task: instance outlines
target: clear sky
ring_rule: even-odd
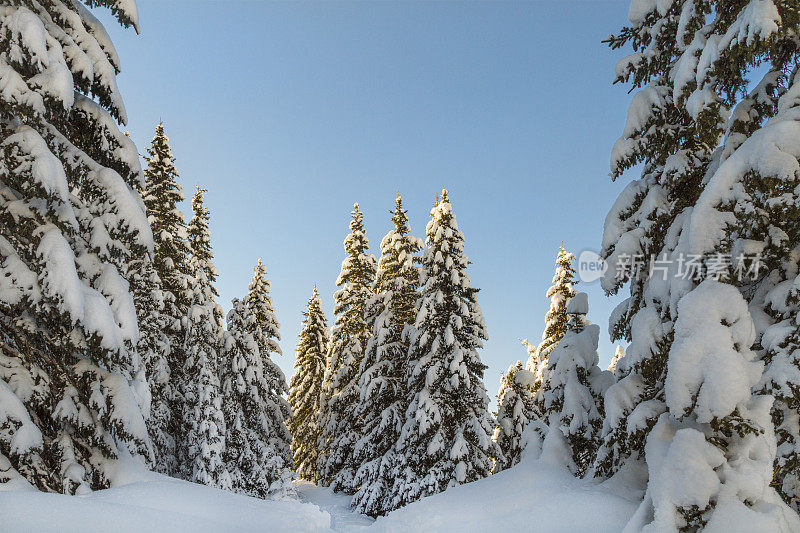
[[[380,239],[391,227],[389,211],[401,192],[416,235],[423,236],[435,195],[447,186],[472,264],[469,273],[485,317],[490,338],[482,352],[489,395],[496,395],[502,371],[526,354],[518,339],[540,339],[558,245],[576,252],[599,248],[604,218],[625,181],[612,183],[607,173],[611,147],[621,131],[630,97],[625,86],[612,86],[614,62],[622,56],[599,42],[626,22],[628,1],[426,2],[309,2],[138,0],[141,34],[116,26],[102,9],[97,9],[118,49],[123,71],[118,79],[129,115],[128,129],[143,155],[160,118],[164,121],[187,198],[197,184],[206,187],[221,304],[228,310],[232,297],[244,297],[257,258],[264,259],[281,328],[283,356],[276,359],[289,379],[303,310],[314,284],[318,284],[330,325],[334,292],[353,202],[360,202],[373,253],[378,255]],[[590,320],[601,324],[600,363],[605,368],[615,350],[606,333],[608,317],[618,298],[608,299],[595,282],[578,286],[590,295]]]

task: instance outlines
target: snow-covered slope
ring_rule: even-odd
[[[616,484],[599,484],[575,478],[568,471],[545,460],[536,460],[527,456],[515,467],[476,482],[452,488],[444,492],[424,499],[393,512],[375,522],[369,531],[382,532],[431,531],[442,532],[489,531],[538,531],[551,533],[604,532],[620,532],[636,509],[637,501],[623,497]]]
[[[3,518],[0,530],[7,532],[149,532],[242,532],[259,531],[282,532],[330,532],[330,515],[315,505],[296,501],[265,501],[171,478],[157,474],[138,472],[121,481],[122,485],[81,496],[70,496],[27,490],[0,492],[0,514]]]
[[[315,532],[340,531],[413,532],[417,531],[458,532],[480,531],[617,532],[622,529],[639,503],[625,498],[615,487],[575,479],[564,469],[544,460],[524,458],[518,466],[483,480],[457,487],[410,505],[374,522],[368,517],[348,512],[349,498],[306,483],[296,483],[302,501],[263,501],[127,467],[117,478],[116,487],[82,496],[70,496],[42,493],[34,490],[0,491],[0,513],[3,531],[70,532],[211,532],[226,531]]]
[[[148,532],[332,532],[470,532],[477,531],[622,532],[643,497],[646,475],[643,463],[639,472],[627,469],[603,483],[575,478],[563,465],[568,451],[560,440],[547,438],[542,444],[535,439],[536,431],[525,433],[527,452],[515,467],[475,482],[456,487],[409,505],[375,521],[350,510],[350,497],[304,482],[294,482],[300,499],[264,500],[243,496],[149,472],[133,459],[119,461],[112,473],[112,488],[78,496],[38,492],[21,478],[0,486],[0,532]],[[772,531],[771,527],[762,528],[733,509],[726,519],[723,531]],[[741,524],[749,524],[743,529],[735,529]],[[796,521],[788,529],[796,530]]]

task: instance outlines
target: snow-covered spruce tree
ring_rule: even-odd
[[[782,502],[770,485],[775,455],[775,437],[770,414],[772,398],[751,393],[761,376],[763,365],[750,348],[755,340],[755,330],[745,301],[735,286],[707,279],[680,300],[673,342],[669,354],[665,394],[668,411],[662,414],[647,439],[645,450],[649,479],[646,496],[627,528],[637,531],[647,524],[646,530],[694,530],[707,526],[728,529],[734,516],[737,526],[749,530],[756,524],[769,524],[766,529],[774,531],[796,531],[800,524],[800,519],[787,508],[781,509]]]
[[[282,444],[277,448],[281,457],[286,465],[290,465],[292,461],[291,440],[291,433],[288,426],[292,413],[290,406],[283,396],[288,393],[288,385],[284,374],[280,368],[272,359],[272,353],[281,355],[281,350],[278,344],[280,337],[279,330],[280,326],[276,318],[271,297],[269,293],[270,282],[266,277],[266,272],[260,258],[254,270],[254,276],[249,286],[249,291],[245,301],[255,319],[249,322],[250,331],[258,345],[262,360],[263,372],[270,395],[270,401],[278,406],[278,410],[269,414],[270,434],[282,440]]]
[[[790,138],[795,139],[800,128],[800,82],[796,60],[790,77],[778,78],[787,85],[774,90],[781,95],[774,107],[769,107],[774,113],[765,125],[740,146],[716,172],[743,189],[743,194],[723,198],[719,209],[727,217],[734,218],[740,226],[720,247],[736,256],[754,249],[761,257],[762,265],[750,264],[744,280],[733,277],[748,300],[757,330],[757,349],[767,366],[757,389],[776,398],[771,411],[778,443],[773,484],[789,505],[800,512],[800,371],[800,354],[797,350],[799,338],[800,280],[797,273],[800,262],[800,201],[796,187],[800,165],[800,144],[785,142]],[[750,107],[745,101],[737,106],[744,110],[733,114],[743,122]],[[771,168],[757,158],[762,154],[768,154]],[[742,269],[744,261],[733,265],[734,273]],[[757,266],[767,267],[755,272]]]
[[[3,80],[0,100],[0,394],[0,481],[21,477],[41,490],[78,493],[109,486],[112,463],[122,448],[150,459],[151,451],[142,411],[147,409],[148,392],[143,366],[135,349],[139,338],[136,311],[125,269],[130,260],[152,253],[152,236],[137,189],[143,185],[136,147],[117,127],[128,120],[115,79],[121,63],[105,30],[82,2],[16,2],[0,6],[0,68]],[[109,7],[123,27],[137,26],[137,13],[131,2],[85,2]]]
[[[260,258],[255,268],[253,278],[248,288],[248,294],[245,301],[254,316],[252,328],[252,333],[258,344],[263,357],[269,357],[271,353],[282,354],[279,344],[280,338],[279,330],[280,326],[277,320],[269,292],[270,288],[270,282],[266,277],[266,271]]]
[[[144,315],[140,312],[140,323],[159,338],[165,335],[168,342],[163,355],[166,359],[166,369],[159,363],[148,368],[148,380],[152,390],[151,414],[148,424],[155,448],[156,458],[155,469],[166,474],[177,473],[176,437],[178,439],[183,402],[178,392],[179,376],[185,361],[181,351],[185,336],[184,322],[189,306],[189,288],[188,261],[191,253],[188,244],[184,216],[177,206],[184,199],[168,138],[165,134],[163,124],[159,123],[145,159],[148,166],[144,169],[145,185],[142,193],[154,239],[154,252],[153,265],[159,280],[163,305],[160,311],[160,334],[141,321],[156,322],[151,311]],[[145,297],[144,304],[150,306]]]
[[[152,441],[154,454],[153,468],[157,471],[168,475],[174,473],[177,465],[172,415],[172,403],[174,392],[169,365],[169,355],[171,351],[170,339],[166,332],[168,319],[164,314],[164,298],[160,279],[154,267],[150,254],[142,253],[129,262],[126,269],[126,277],[130,283],[139,326],[140,336],[137,349],[146,372],[150,393],[149,409],[145,409],[147,429]]]
[[[586,293],[578,293],[570,299],[565,310],[567,317],[567,331],[551,352],[543,372],[542,384],[533,399],[537,411],[541,413],[542,421],[548,426],[547,439],[563,440],[571,456],[566,465],[577,476],[583,476],[593,463],[599,442],[603,413],[603,394],[613,381],[611,372],[599,370],[597,349],[599,336],[599,326],[587,323],[585,316],[588,312],[588,298]]]
[[[334,490],[351,493],[355,492],[354,478],[358,467],[353,456],[354,447],[359,438],[359,423],[355,410],[359,401],[360,366],[364,348],[370,335],[365,316],[367,302],[371,296],[376,268],[375,256],[368,252],[368,242],[363,223],[363,215],[355,203],[350,224],[351,232],[343,242],[347,256],[343,261],[337,284],[341,288],[334,294],[336,318],[327,356],[326,376],[320,422],[321,440],[319,460],[323,462],[318,477],[321,483],[330,485]]]
[[[567,329],[567,321],[566,308],[569,301],[575,294],[575,270],[573,264],[575,258],[574,254],[567,252],[561,245],[556,260],[556,268],[552,282],[553,284],[547,291],[546,296],[551,301],[549,309],[545,317],[545,328],[542,335],[542,341],[536,349],[536,361],[540,367],[546,366],[549,355],[556,345],[563,337]],[[534,371],[535,361],[530,357],[526,368],[530,371]]]
[[[529,384],[526,388],[527,396],[530,401],[526,401],[525,424],[532,419],[537,419],[541,418],[541,414],[536,409],[535,403],[531,400],[541,386],[543,377],[543,372],[546,366],[540,359],[539,348],[536,344],[530,343],[528,339],[524,339],[521,343],[525,346],[528,357],[524,367],[527,371],[531,373],[531,379]]]
[[[354,457],[358,468],[354,485],[359,487],[351,503],[356,511],[373,516],[383,514],[391,510],[387,505],[394,481],[394,468],[398,463],[395,446],[404,422],[406,407],[404,364],[408,351],[408,330],[415,322],[419,283],[419,268],[414,264],[423,245],[422,240],[409,234],[410,229],[406,210],[402,206],[402,198],[398,195],[392,219],[395,227],[381,241],[381,253],[374,286],[374,296],[369,300],[367,310],[367,324],[373,324],[373,334],[368,340],[361,368],[360,398],[356,412],[360,420],[359,439],[355,446]]]
[[[502,453],[501,457],[496,460],[493,471],[495,473],[511,467],[517,464],[521,458],[523,448],[522,434],[528,421],[528,415],[533,409],[533,397],[531,393],[536,377],[535,373],[524,368],[521,361],[517,361],[502,377],[498,398],[497,426],[493,438]]]
[[[335,362],[330,360],[332,338],[329,336],[326,348],[325,367],[319,401],[319,407],[315,415],[315,428],[317,435],[316,458],[317,462],[316,466],[315,483],[320,486],[330,486],[330,480],[327,476],[326,469],[332,432],[325,430],[332,421],[332,416],[330,399],[333,393],[333,370]]]
[[[647,434],[665,408],[663,394],[667,355],[671,341],[673,321],[670,300],[651,296],[649,273],[656,259],[671,251],[683,213],[693,205],[700,193],[702,179],[721,136],[716,126],[722,122],[709,108],[701,114],[691,113],[687,106],[687,96],[697,88],[692,69],[697,69],[697,54],[704,41],[705,21],[711,2],[704,2],[695,9],[689,2],[674,2],[665,10],[650,9],[638,0],[633,0],[629,14],[632,24],[607,40],[613,49],[633,45],[634,53],[617,63],[615,82],[631,81],[637,91],[631,103],[622,136],[615,144],[611,160],[612,179],[640,163],[644,164],[641,177],[631,182],[619,196],[606,218],[601,254],[610,266],[601,283],[606,293],[616,293],[628,281],[631,295],[616,308],[610,319],[609,330],[613,340],[624,339],[631,341],[626,357],[615,371],[619,382],[609,390],[603,431],[604,441],[598,453],[597,474],[611,475],[630,459],[642,459]],[[713,98],[708,101],[719,111],[719,101]],[[702,90],[691,101],[698,102]]]
[[[522,345],[524,346],[528,355],[525,366],[526,369],[536,375],[538,375],[541,364],[538,355],[538,345],[531,343],[528,338],[521,340]]]
[[[500,456],[499,449],[491,438],[495,424],[487,408],[489,401],[483,382],[483,374],[486,367],[481,361],[477,351],[487,337],[484,319],[476,300],[477,290],[471,286],[466,270],[469,262],[463,250],[464,236],[458,227],[446,189],[440,201],[431,211],[432,218],[426,229],[426,248],[422,259],[420,305],[411,339],[407,364],[408,407],[397,450],[404,463],[398,465],[391,506],[396,508],[459,484],[466,483],[485,477],[491,473],[493,459]]]
[[[530,343],[527,339],[523,341],[529,356],[525,365],[525,369],[533,374],[533,379],[527,389],[528,396],[524,404],[527,408],[524,417],[523,426],[527,426],[529,421],[536,421],[536,431],[540,439],[544,438],[547,432],[547,424],[540,409],[541,403],[534,402],[533,398],[541,388],[545,375],[548,363],[549,355],[566,333],[568,320],[566,309],[570,300],[576,293],[574,287],[576,283],[573,263],[575,259],[574,254],[565,250],[562,244],[557,255],[555,272],[552,280],[553,284],[546,293],[546,298],[550,298],[550,306],[545,317],[545,326],[542,336],[542,342],[538,345]]]
[[[675,339],[669,354],[665,403],[672,418],[681,413],[680,424],[663,414],[658,425],[669,435],[675,430],[675,440],[667,451],[646,452],[653,482],[651,496],[660,490],[657,483],[668,476],[663,472],[675,467],[671,447],[679,447],[677,434],[690,434],[699,444],[701,436],[722,453],[721,465],[712,467],[721,474],[722,486],[696,494],[691,507],[684,504],[687,500],[672,493],[651,504],[662,516],[677,507],[676,524],[724,524],[731,509],[757,510],[745,518],[753,523],[769,518],[774,530],[798,530],[800,522],[782,523],[776,516],[770,483],[779,490],[786,501],[797,508],[798,394],[800,383],[792,341],[797,318],[796,297],[791,294],[796,279],[799,236],[796,187],[800,176],[800,142],[785,142],[800,133],[800,84],[797,79],[797,59],[793,60],[790,77],[771,76],[770,82],[786,83],[766,122],[752,133],[741,125],[758,105],[745,99],[734,109],[726,136],[709,169],[706,186],[684,225],[676,247],[676,254],[702,255],[705,279],[697,288],[682,279],[671,284],[672,299],[684,294],[678,303]],[[725,329],[700,322],[716,315]],[[651,455],[658,455],[658,479],[652,474]],[[716,260],[720,255],[734,258],[720,269]],[[761,355],[767,368],[761,376],[761,364],[751,363]],[[793,31],[800,29],[800,18],[795,10]],[[713,340],[713,346],[698,346],[698,339]],[[754,337],[750,332],[752,317],[758,319]],[[760,391],[753,396],[743,383]],[[657,516],[654,524],[671,523]],[[708,352],[700,359],[696,353],[702,349]],[[746,19],[750,16],[743,11],[738,17]],[[771,418],[765,415],[771,402]],[[791,40],[798,51],[796,35]],[[674,453],[691,453],[681,449]]]
[[[278,396],[276,401],[264,371],[264,359],[260,353],[258,343],[252,333],[255,317],[249,306],[237,299],[233,299],[231,312],[227,315],[228,326],[220,356],[220,376],[223,411],[226,427],[224,459],[231,477],[232,489],[236,492],[261,498],[272,497],[284,497],[293,492],[290,465],[285,459],[284,449],[287,445],[287,438],[284,434],[285,427],[275,427],[275,418],[283,416],[283,399]]]
[[[191,273],[196,279],[197,273],[195,268],[201,268],[204,272],[209,287],[210,293],[213,297],[219,297],[218,292],[214,285],[219,274],[213,262],[213,254],[210,239],[210,230],[209,226],[210,212],[204,204],[206,190],[197,185],[192,200],[193,215],[187,226],[187,232],[189,247],[194,264],[190,268]]]
[[[317,477],[318,444],[320,433],[316,418],[319,412],[328,346],[330,341],[330,334],[317,290],[315,285],[312,296],[308,302],[296,352],[295,373],[290,382],[289,401],[292,412],[291,426],[293,459],[294,467],[298,477],[316,483]]]
[[[185,361],[180,377],[179,389],[183,402],[182,427],[180,433],[179,453],[183,476],[191,481],[225,489],[231,489],[231,477],[223,458],[226,428],[222,407],[219,377],[219,351],[222,345],[224,332],[219,318],[224,314],[215,300],[216,292],[208,273],[216,273],[210,246],[209,213],[203,206],[203,191],[199,187],[193,199],[194,215],[188,225],[192,255],[188,265],[193,275],[191,282],[192,294],[186,327],[186,335],[182,349]]]
[[[165,303],[164,313],[170,320],[170,336],[181,335],[180,323],[188,310],[190,294],[188,263],[191,253],[187,238],[186,225],[183,213],[178,208],[178,204],[185,199],[181,186],[177,181],[178,175],[173,154],[161,121],[156,127],[154,137],[147,151],[145,173],[145,187],[142,193],[147,210],[148,219],[153,230],[155,247],[154,266],[161,280]]]
[[[635,95],[622,138],[615,144],[611,172],[616,177],[635,164],[644,162],[643,177],[626,187],[607,218],[602,253],[611,264],[635,264],[622,275],[610,268],[603,287],[613,293],[630,280],[631,295],[613,315],[610,329],[615,338],[628,337],[632,342],[617,368],[618,382],[607,393],[603,446],[598,455],[598,473],[611,474],[628,461],[645,455],[650,476],[647,497],[629,527],[690,529],[721,524],[735,512],[738,526],[768,521],[772,530],[794,529],[770,486],[775,456],[775,439],[768,398],[750,393],[753,386],[772,392],[776,383],[762,378],[760,356],[775,363],[777,331],[761,335],[772,320],[785,320],[771,304],[777,300],[770,287],[793,278],[797,225],[792,206],[798,166],[797,125],[798,6],[794,3],[756,2],[655,3],[632,2],[629,27],[608,40],[614,48],[632,44],[635,52],[617,64],[618,81],[632,80],[639,92]],[[751,277],[736,274],[762,262],[765,267]],[[688,259],[698,256],[696,275],[686,273]],[[779,400],[771,414],[777,422],[781,419]],[[761,261],[742,260],[759,253]],[[687,457],[695,467],[686,471]],[[754,332],[751,309],[757,319]]]
[[[625,352],[622,346],[618,344],[616,348],[615,353],[607,369],[612,373],[615,373],[620,360],[625,356]]]
[[[798,312],[800,284],[796,278],[787,280],[779,284],[770,292],[771,300],[768,308],[772,315],[781,319],[767,329],[762,337],[761,343],[766,351],[769,363],[758,388],[773,395],[775,399],[772,414],[777,440],[777,450],[774,479],[773,483],[784,499],[794,510],[800,512],[800,323]]]

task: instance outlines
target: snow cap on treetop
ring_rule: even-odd
[[[578,292],[575,296],[571,298],[567,305],[566,314],[579,314],[583,315],[588,314],[588,297],[587,293],[583,292]]]

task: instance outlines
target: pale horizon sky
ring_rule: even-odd
[[[281,329],[283,355],[275,359],[290,379],[303,309],[316,282],[331,326],[334,291],[353,202],[361,204],[372,252],[378,256],[380,239],[392,227],[389,213],[397,193],[402,193],[414,234],[423,238],[434,196],[447,186],[472,264],[468,271],[484,314],[490,339],[480,354],[488,369],[484,380],[491,398],[497,393],[501,373],[527,354],[519,339],[541,337],[557,249],[561,243],[575,253],[599,249],[604,217],[627,179],[612,183],[607,173],[610,150],[621,131],[630,98],[624,85],[612,86],[614,64],[624,53],[610,50],[600,41],[627,22],[627,1],[437,2],[235,2],[138,0],[141,34],[118,27],[103,9],[96,9],[115,43],[123,67],[118,79],[129,117],[128,129],[141,154],[145,154],[157,122],[163,120],[188,199],[197,183],[206,188],[221,305],[229,310],[231,298],[245,296],[257,258],[264,260]],[[597,282],[577,286],[590,294],[590,320],[601,325],[599,356],[604,369],[615,352],[606,332],[609,313],[620,298],[606,298]],[[191,204],[181,206],[189,218]]]

